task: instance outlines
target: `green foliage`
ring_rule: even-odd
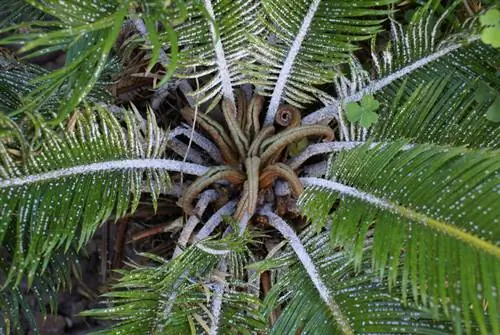
[[[262,11],[259,16],[259,21],[266,29],[256,36],[249,35],[252,45],[252,55],[259,64],[249,67],[249,74],[259,93],[266,95],[276,94],[277,89],[284,85],[283,99],[289,103],[298,106],[313,102],[323,93],[314,86],[330,82],[338,73],[336,66],[349,60],[353,52],[359,48],[358,43],[371,38],[381,30],[381,25],[390,11],[387,7],[397,1],[392,0],[376,1],[360,1],[354,7],[352,2],[344,1],[306,1],[302,2],[261,0]],[[270,71],[279,75],[269,76]]]
[[[214,316],[210,314],[210,306],[215,298],[214,288],[217,283],[222,282],[226,285],[222,298],[223,308],[221,318],[220,331],[225,334],[247,334],[264,329],[265,321],[259,311],[261,303],[258,297],[250,292],[248,284],[239,280],[238,272],[245,272],[248,251],[245,246],[249,241],[244,237],[238,237],[233,233],[220,240],[203,240],[191,246],[174,259],[170,261],[151,255],[153,263],[148,266],[133,266],[131,270],[120,271],[123,275],[112,292],[105,294],[111,306],[88,311],[83,314],[102,318],[120,320],[117,324],[106,330],[94,332],[93,334],[115,334],[120,331],[129,334],[142,334],[152,332],[162,334],[197,334],[204,331],[209,332],[208,328]],[[213,271],[223,258],[228,258],[228,255],[221,256],[207,253],[199,245],[217,250],[228,249],[228,242],[231,246],[229,273],[214,274]]]
[[[117,217],[124,215],[130,207],[132,211],[136,208],[141,192],[141,180],[145,172],[153,196],[168,184],[168,177],[164,171],[151,172],[148,168],[122,167],[113,167],[112,163],[121,160],[147,159],[161,157],[165,144],[166,136],[157,126],[153,115],[149,114],[146,124],[140,128],[133,114],[125,111],[124,118],[127,128],[122,128],[116,117],[104,110],[82,113],[74,129],[61,136],[48,128],[42,128],[44,141],[42,151],[36,154],[32,152],[21,160],[11,155],[4,144],[0,144],[0,213],[0,241],[10,256],[10,266],[1,286],[17,285],[26,274],[29,287],[38,273],[46,268],[55,250],[67,250],[76,240],[79,248],[85,244],[102,222],[113,214]]]
[[[248,58],[248,36],[258,34],[262,29],[255,19],[258,9],[256,1],[236,0],[234,1],[198,1],[188,2],[186,8],[179,7],[179,16],[187,15],[189,19],[175,28],[178,44],[178,54],[174,54],[178,59],[177,63],[179,68],[176,74],[177,78],[195,78],[202,83],[191,93],[197,104],[208,102],[213,106],[224,96],[228,99],[233,94],[231,87],[241,83],[243,68],[247,65],[240,60]],[[159,41],[175,50],[177,46],[170,42],[172,33],[168,31],[159,35]]]
[[[500,48],[500,12],[497,8],[492,8],[478,18],[483,28],[481,34],[481,39],[484,43],[489,44],[496,48]]]
[[[10,329],[11,333],[22,333],[23,329],[18,316],[23,314],[23,318],[33,330],[38,331],[35,319],[34,311],[30,309],[28,296],[29,294],[35,297],[37,303],[42,313],[52,312],[56,310],[58,299],[58,294],[61,290],[71,288],[70,272],[78,266],[78,261],[75,251],[71,249],[67,253],[58,252],[51,256],[51,260],[44,273],[36,275],[31,288],[27,289],[16,287],[9,288],[0,292],[0,306],[2,306],[0,317],[0,329],[6,330],[7,335]],[[8,272],[9,266],[7,263],[7,259],[0,259],[0,279]],[[45,305],[49,305],[50,310],[46,310]],[[0,247],[0,253],[4,252]]]
[[[29,19],[34,21],[41,20],[47,17],[47,14],[46,14],[22,0],[0,0],[0,29],[2,29]]]
[[[498,97],[497,97],[488,109],[486,113],[486,115],[487,119],[493,122],[500,122],[500,96]]]
[[[20,13],[9,15],[1,22],[2,44],[19,44],[26,59],[63,49],[67,63],[52,73],[5,53],[0,58],[0,268],[1,328],[21,329],[18,316],[26,310],[25,292],[35,292],[44,301],[67,282],[74,250],[82,247],[105,220],[116,219],[135,210],[142,193],[150,193],[153,204],[171,182],[167,172],[182,172],[173,193],[195,183],[188,175],[203,176],[220,154],[202,132],[193,131],[193,152],[199,151],[200,165],[165,159],[172,145],[148,108],[146,121],[134,106],[132,113],[114,106],[105,91],[111,73],[118,73],[113,48],[125,21],[136,28],[121,46],[130,52],[142,43],[149,63],[144,72],[154,71],[164,92],[179,86],[193,105],[215,107],[222,97],[228,105],[241,103],[236,87],[252,83],[258,93],[270,97],[268,112],[247,123],[271,125],[279,106],[285,101],[300,108],[316,102],[326,105],[301,120],[313,129],[327,115],[338,141],[315,145],[314,135],[304,141],[276,139],[288,149],[278,156],[297,157],[326,147],[332,151],[324,178],[311,178],[319,173],[308,167],[292,169],[288,161],[273,165],[282,180],[293,179],[296,191],[309,184],[297,203],[308,223],[299,218],[293,205],[294,195],[278,195],[279,185],[247,194],[276,231],[264,225],[267,235],[260,234],[262,217],[238,220],[226,217],[212,229],[223,199],[229,217],[247,187],[259,188],[261,171],[250,181],[248,171],[259,158],[254,156],[236,179],[247,179],[222,196],[223,182],[212,190],[218,203],[204,213],[182,213],[182,232],[188,235],[172,255],[147,255],[148,265],[129,264],[103,302],[104,306],[83,314],[118,322],[97,334],[236,334],[331,334],[500,334],[499,306],[500,268],[498,191],[500,164],[499,152],[500,54],[495,47],[498,9],[491,8],[478,18],[483,27],[474,26],[475,18],[461,22],[457,11],[464,1],[440,2],[435,0],[398,7],[399,1],[268,0],[256,1],[87,1],[30,0],[12,2]],[[257,130],[233,129],[228,132],[206,117],[202,129],[228,137]],[[405,27],[396,20],[407,6],[414,12]],[[264,273],[271,275],[270,290],[265,294],[258,283]],[[195,231],[199,223],[214,233],[199,240]],[[280,218],[268,208],[291,211]],[[32,129],[38,134],[36,145],[32,141]],[[285,198],[286,210],[277,202]],[[236,143],[243,152],[247,143]],[[390,38],[381,31],[390,28]],[[313,162],[327,163],[317,156]],[[33,324],[31,313],[24,317]]]
[[[39,86],[36,82],[38,78],[42,78],[51,72],[39,66],[18,60],[14,55],[9,54],[5,54],[0,57],[0,107],[3,112],[8,114],[15,118],[20,118],[15,116],[19,111],[24,110],[28,114],[30,113],[27,108],[33,103],[32,99],[32,95],[39,91]],[[107,85],[111,83],[111,74],[119,70],[119,66],[115,59],[111,59],[106,64],[98,80],[86,98],[88,102],[96,103],[111,102],[111,96],[106,90]],[[55,90],[52,96],[44,97],[43,101],[39,99],[38,113],[49,119],[55,117],[54,111],[56,111],[60,101],[64,100],[65,94],[64,88],[60,88]]]
[[[468,82],[452,76],[440,78],[436,77],[419,86],[407,95],[408,86],[414,87],[411,83],[411,77],[394,85],[378,95],[387,107],[381,111],[381,121],[373,128],[372,139],[377,140],[392,140],[400,138],[405,138],[418,143],[431,143],[456,146],[465,145],[471,147],[487,147],[498,148],[500,141],[500,129],[485,117],[494,104],[492,95],[484,96],[481,90],[481,85],[474,81]],[[478,99],[478,95],[483,95],[482,99]]]
[[[497,309],[499,302],[495,292],[499,284],[497,275],[491,270],[500,266],[500,250],[495,242],[500,233],[497,222],[500,215],[500,209],[496,206],[500,157],[496,151],[417,145],[407,148],[404,143],[387,144],[383,143],[372,149],[368,145],[336,156],[329,167],[329,179],[352,188],[321,186],[309,189],[301,198],[300,205],[304,212],[319,229],[325,224],[332,204],[341,199],[340,207],[333,213],[332,239],[335,244],[340,243],[352,252],[357,266],[361,266],[364,241],[367,234],[374,235],[373,265],[381,276],[387,275],[391,287],[400,280],[403,299],[407,299],[408,292],[412,292],[415,302],[437,309],[441,307],[459,323],[462,317],[468,326],[472,316],[482,329],[482,333],[487,333],[487,328],[497,334],[499,325]],[[484,315],[482,300],[488,301],[488,316]],[[400,260],[403,264],[402,270],[398,266]]]
[[[373,96],[366,95],[362,99],[359,104],[354,102],[346,105],[346,114],[347,118],[351,123],[358,122],[362,127],[367,128],[378,121],[378,114],[374,111],[377,111],[380,105],[378,101],[373,98]]]
[[[57,117],[51,121],[54,126],[64,120],[83,100],[91,91],[103,71],[123,23],[127,17],[142,17],[135,14],[135,6],[147,8],[158,8],[159,2],[152,1],[141,1],[137,4],[126,1],[119,2],[111,0],[92,2],[71,2],[52,0],[46,1],[26,0],[29,4],[45,14],[49,14],[52,19],[47,21],[32,21],[12,26],[2,31],[15,31],[19,33],[7,37],[0,41],[1,44],[22,44],[20,51],[26,59],[58,50],[66,50],[66,59],[65,66],[55,71],[41,75],[31,82],[37,87],[24,99],[29,102],[23,106],[18,112],[38,110],[46,101],[58,92],[62,95],[62,103],[58,104]],[[164,10],[162,20],[171,20],[168,11]],[[151,13],[145,12],[143,16],[147,17],[152,16],[148,20],[155,18],[156,12]],[[154,21],[148,21],[151,33],[154,26]],[[169,38],[175,43],[175,34],[170,34]],[[157,52],[155,52],[152,63],[157,61]],[[160,8],[166,8],[165,4]]]
[[[387,291],[387,283],[379,280],[370,269],[369,259],[363,258],[356,268],[347,253],[337,248],[332,249],[332,242],[327,232],[316,234],[311,228],[302,233],[301,239],[317,266],[320,276],[325,280],[331,293],[331,299],[338,303],[343,314],[349,321],[355,334],[386,334],[395,332],[399,334],[448,334],[452,331],[450,322],[442,321],[439,315],[428,310],[406,307],[402,302]],[[280,312],[280,316],[269,334],[293,334],[300,330],[304,333],[321,334],[339,334],[329,308],[322,301],[303,267],[290,249],[284,252],[253,265],[258,271],[272,270],[278,279],[264,301],[264,313],[268,316],[279,308],[281,304],[286,303],[286,307]],[[369,253],[370,246],[364,250]]]

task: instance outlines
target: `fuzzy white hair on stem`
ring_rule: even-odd
[[[306,36],[320,3],[320,0],[314,0],[309,7],[308,11],[292,44],[289,50],[278,77],[269,105],[267,113],[265,117],[264,124],[269,126],[274,121],[277,110],[282,100],[286,84],[293,70],[293,65],[299,53]]]
[[[330,104],[304,117],[302,124],[315,124],[331,120],[338,115],[339,106],[354,102],[360,101],[364,96],[373,94],[383,89],[395,81],[406,76],[430,63],[440,59],[452,52],[457,50],[462,47],[479,39],[479,36],[473,36],[467,40],[467,43],[454,43],[440,49],[435,52],[423,57],[400,69],[383,78],[374,81],[368,85],[363,87],[355,93],[345,97],[341,102],[336,100]]]
[[[338,304],[334,300],[331,292],[322,280],[318,271],[309,254],[300,240],[293,230],[282,218],[266,208],[260,211],[260,214],[267,216],[269,220],[269,224],[279,231],[288,242],[302,264],[303,266],[317,290],[321,298],[331,311],[339,327],[344,334],[354,334],[349,321],[343,313]]]
[[[216,59],[216,63],[219,71],[220,80],[220,84],[223,97],[231,101],[234,106],[235,99],[232,87],[230,73],[227,60],[226,59],[221,39],[217,32],[215,25],[215,16],[214,11],[211,0],[204,0],[205,8],[210,18],[209,26],[212,40],[214,46]]]
[[[14,178],[1,180],[0,183],[0,189],[4,188],[15,187],[41,182],[45,182],[51,180],[55,180],[71,176],[91,174],[101,172],[105,172],[121,170],[148,169],[162,169],[174,172],[181,172],[197,176],[201,176],[208,171],[208,167],[196,164],[164,159],[128,159],[86,164],[67,168],[58,169],[53,171]]]

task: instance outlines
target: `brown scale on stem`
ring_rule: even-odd
[[[247,104],[242,91],[236,93],[237,99],[236,106],[229,101],[224,100],[221,105],[225,126],[202,113],[198,113],[196,123],[213,141],[218,146],[224,160],[228,165],[213,168],[205,175],[198,178],[186,189],[179,204],[187,214],[192,213],[194,199],[206,188],[212,184],[226,182],[239,194],[239,201],[234,216],[238,221],[247,212],[250,216],[254,215],[258,205],[260,192],[271,190],[275,181],[279,178],[287,182],[294,197],[298,198],[303,191],[303,186],[295,170],[281,161],[286,159],[285,149],[293,144],[311,137],[322,138],[326,141],[333,141],[334,133],[330,127],[322,125],[301,125],[301,118],[300,113],[294,106],[284,105],[278,109],[274,125],[261,128],[260,119],[261,113],[264,106],[264,98],[256,94]],[[184,107],[182,114],[186,121],[192,124],[195,116],[194,110]]]

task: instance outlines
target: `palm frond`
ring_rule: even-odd
[[[37,109],[47,98],[51,96],[65,84],[65,95],[64,104],[59,104],[58,116],[54,122],[56,124],[64,119],[82,100],[91,90],[104,67],[111,49],[119,32],[128,9],[127,3],[117,6],[117,2],[109,1],[88,6],[83,4],[79,6],[65,2],[53,1],[30,1],[29,3],[39,9],[56,17],[58,20],[43,22],[36,22],[12,27],[11,29],[27,26],[30,32],[7,37],[2,40],[2,44],[24,44],[20,51],[30,57],[57,50],[67,50],[66,65],[60,69],[37,78],[37,87],[29,96],[29,104],[25,106],[25,110]]]
[[[214,290],[219,282],[224,282],[225,289],[221,296],[221,314],[214,334],[248,334],[263,329],[265,323],[259,312],[261,305],[259,298],[249,291],[245,281],[239,281],[237,273],[231,271],[235,265],[240,273],[246,263],[245,245],[249,241],[244,237],[239,237],[235,234],[231,234],[220,240],[203,240],[189,247],[177,257],[169,261],[153,256],[158,264],[148,267],[135,267],[130,270],[122,271],[123,276],[115,286],[112,292],[105,294],[109,299],[109,307],[88,311],[83,314],[108,319],[116,319],[120,322],[108,329],[93,334],[114,334],[118,331],[123,331],[129,334],[142,334],[155,332],[169,334],[192,334],[202,332],[210,333],[210,326],[216,316],[210,312],[210,306],[218,297]],[[204,249],[213,250],[231,249],[230,258],[233,265],[228,267],[229,273],[218,273],[214,272],[220,262],[226,255],[205,252]]]
[[[3,112],[14,116],[17,111],[24,110],[31,102],[30,97],[32,93],[37,91],[38,84],[36,84],[37,78],[49,75],[49,71],[39,66],[21,61],[11,54],[5,54],[0,57],[0,107]],[[86,98],[87,102],[102,103],[110,102],[111,97],[107,90],[107,86],[111,85],[111,75],[115,73],[120,69],[116,59],[110,59],[106,63],[96,83]],[[38,112],[48,118],[54,117],[53,112],[57,110],[58,105],[65,99],[65,90],[59,87],[51,96],[45,97],[38,106]]]
[[[360,101],[364,96],[378,93],[382,95],[388,93],[394,96],[406,78],[407,82],[406,94],[409,94],[422,84],[429,84],[430,80],[437,79],[447,75],[453,75],[454,79],[466,82],[479,78],[492,88],[499,86],[499,78],[496,74],[498,66],[498,51],[477,41],[479,37],[473,34],[473,29],[468,25],[463,26],[456,33],[441,34],[441,23],[454,12],[450,8],[439,17],[435,17],[435,12],[430,10],[430,1],[426,6],[418,10],[414,15],[409,25],[405,27],[391,20],[391,40],[383,50],[379,52],[374,39],[372,45],[372,62],[374,66],[371,74],[363,68],[358,60],[352,60],[348,75],[338,77],[335,82],[338,97],[327,102],[324,107],[304,118],[305,124],[338,118],[346,127],[347,121],[342,110],[345,105],[352,102]]]
[[[256,21],[258,6],[257,2],[244,0],[230,1],[218,1],[206,0],[202,2],[192,2],[187,4],[188,19],[175,29],[178,39],[179,48],[178,65],[183,71],[178,71],[178,76],[188,78],[197,78],[201,80],[201,86],[191,93],[198,104],[208,101],[213,105],[222,97],[235,102],[234,87],[243,80],[242,60],[248,57],[248,34],[258,34],[262,28]],[[160,36],[164,44],[168,44],[168,33]]]
[[[115,1],[85,2],[78,3],[52,0],[42,1],[31,0],[27,2],[42,12],[49,14],[56,19],[49,21],[38,21],[23,23],[10,27],[7,31],[23,28],[23,32],[2,39],[1,44],[22,44],[20,51],[26,57],[31,57],[59,50],[67,51],[66,64],[62,68],[36,78],[37,88],[30,93],[28,97],[29,104],[22,110],[35,110],[58,90],[64,90],[64,103],[59,103],[58,115],[53,124],[59,123],[82,101],[96,83],[108,59],[115,41],[126,18],[136,14],[128,14],[135,11],[135,6],[150,8],[154,1],[142,1],[129,7],[129,0],[119,3]],[[169,34],[170,41],[175,40],[175,34]],[[165,9],[164,14],[171,13]],[[161,5],[162,8],[169,7]]]
[[[386,282],[379,280],[375,274],[370,271],[369,260],[364,258],[356,269],[348,254],[340,249],[332,250],[328,232],[316,234],[313,229],[307,229],[300,235],[300,240],[315,266],[319,276],[324,283],[332,300],[336,301],[341,312],[348,321],[350,332],[339,329],[330,309],[321,297],[322,292],[319,292],[302,261],[299,261],[300,256],[289,248],[282,253],[253,265],[259,272],[272,270],[276,279],[264,302],[264,312],[267,317],[282,305],[284,305],[276,322],[269,334],[293,334],[297,332],[311,334],[386,334],[390,333],[407,334],[449,334],[452,329],[451,324],[437,314],[415,306],[406,308],[402,301],[388,292]]]
[[[18,283],[26,273],[30,284],[37,270],[44,268],[54,250],[63,247],[67,249],[74,239],[80,247],[90,238],[99,225],[111,215],[119,217],[136,208],[141,192],[141,185],[144,174],[155,205],[157,194],[169,184],[168,170],[200,175],[208,169],[201,166],[163,159],[167,136],[156,124],[153,114],[149,113],[148,120],[138,119],[131,113],[125,111],[124,118],[126,127],[122,128],[120,123],[109,111],[99,110],[80,117],[74,130],[69,130],[62,136],[44,127],[44,141],[42,149],[20,160],[11,154],[5,145],[0,144],[0,240],[12,255],[11,268],[4,285],[14,280]]]
[[[271,123],[279,105],[283,100],[300,107],[304,104],[314,102],[316,96],[323,94],[314,86],[330,82],[337,73],[333,66],[348,61],[351,52],[357,49],[355,42],[370,38],[380,31],[380,25],[389,11],[383,6],[396,2],[391,0],[377,1],[362,1],[353,8],[352,3],[341,1],[322,1],[318,0],[306,1],[300,3],[287,1],[262,1],[261,23],[267,28],[262,36],[250,36],[253,47],[252,55],[258,63],[250,73],[260,94],[272,96],[265,121],[266,125]]]
[[[406,138],[415,143],[433,143],[442,145],[497,148],[500,144],[500,130],[496,124],[488,120],[485,116],[495,97],[493,94],[479,99],[478,94],[485,82],[461,80],[455,76],[451,76],[434,79],[427,79],[427,84],[414,87],[414,77],[421,74],[414,73],[402,82],[392,84],[375,97],[385,106],[379,112],[380,117],[377,123],[368,133],[371,139],[378,141],[391,140]]]
[[[35,319],[35,312],[30,305],[27,296],[31,295],[35,297],[37,305],[36,308],[44,314],[55,311],[57,307],[57,293],[64,289],[71,288],[71,272],[74,267],[78,265],[78,261],[75,251],[71,249],[66,253],[59,252],[54,254],[43,275],[38,274],[36,275],[30,288],[10,287],[6,290],[0,291],[0,328],[9,333],[9,328],[12,333],[23,333],[23,326],[26,322],[36,334],[38,332],[37,325]],[[0,282],[2,282],[9,268],[2,258],[0,261]],[[49,305],[49,310],[45,307]]]
[[[35,21],[43,19],[47,17],[48,15],[27,3],[23,0],[2,0],[0,3],[0,29],[6,28],[11,25],[18,24],[24,21],[30,20]]]
[[[380,275],[388,275],[390,287],[401,280],[401,290],[405,302],[409,291],[413,295],[415,302],[436,309],[440,306],[459,323],[464,323],[469,331],[472,317],[480,327],[482,335],[490,330],[498,334],[499,319],[496,310],[499,303],[496,289],[500,283],[497,275],[500,263],[500,250],[498,243],[500,209],[495,205],[498,201],[498,179],[500,164],[498,152],[426,145],[414,145],[409,148],[405,143],[385,143],[371,149],[369,144],[332,157],[328,179],[302,178],[305,184],[311,186],[304,193],[299,202],[303,213],[320,229],[331,217],[333,242],[342,244],[351,251],[358,267],[361,263],[364,239],[373,230],[374,238],[373,253],[373,265]],[[331,206],[339,201],[339,206],[334,214],[330,215]],[[398,266],[400,261],[404,264],[402,270]]]

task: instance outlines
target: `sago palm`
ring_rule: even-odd
[[[80,250],[104,222],[132,214],[145,193],[156,207],[158,196],[173,198],[183,213],[169,219],[177,248],[162,254],[147,253],[148,265],[129,263],[102,301],[103,306],[83,314],[117,321],[99,334],[499,334],[500,240],[499,153],[500,55],[491,36],[500,25],[496,5],[474,1],[432,1],[362,0],[348,1],[328,0],[80,1],[30,0],[3,2],[1,8],[17,8],[2,20],[3,44],[22,46],[20,52],[26,59],[57,50],[66,51],[66,65],[52,73],[6,52],[1,58],[0,229],[0,333],[21,332],[20,313],[33,322],[23,295],[28,290],[43,303],[67,283],[71,265]],[[125,75],[135,53],[142,63],[134,69],[154,78],[155,90],[146,107],[119,102],[105,91],[113,79]],[[175,90],[183,97],[168,130],[159,125],[158,103]]]

